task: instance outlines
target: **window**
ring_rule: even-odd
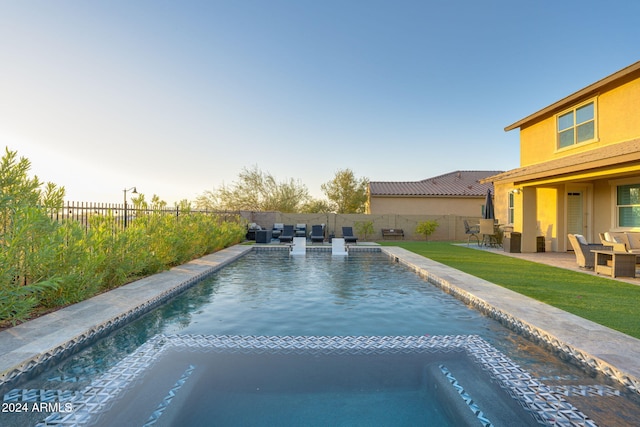
[[[640,227],[640,184],[630,184],[617,186],[617,202],[618,224],[619,227]]]
[[[508,195],[508,224],[513,224],[515,216],[514,215],[515,206],[514,193],[512,190]]]
[[[595,114],[595,101],[591,101],[561,114],[557,117],[557,130],[558,148],[563,148],[584,142],[590,141],[596,139]]]

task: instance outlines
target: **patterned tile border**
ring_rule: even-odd
[[[539,423],[547,425],[596,427],[595,423],[584,414],[564,399],[561,392],[545,385],[478,336],[387,336],[377,337],[363,336],[345,337],[287,336],[283,337],[255,336],[158,335],[153,338],[68,400],[73,405],[73,412],[53,413],[37,426],[43,427],[52,426],[74,426],[90,423],[93,417],[109,409],[116,398],[160,358],[167,349],[176,348],[217,353],[274,354],[339,354],[343,355],[358,354],[431,353],[466,352],[468,356],[492,377],[510,396],[518,401]],[[193,369],[189,368],[168,393],[169,398],[150,416],[150,422],[156,422]],[[490,426],[489,422],[467,394],[461,392],[467,403],[483,425]],[[8,396],[24,395],[24,391],[14,390]]]
[[[430,283],[499,322],[510,329],[525,337],[567,357],[584,366],[605,375],[633,392],[640,394],[640,380],[616,368],[610,364],[562,341],[543,330],[525,322],[518,318],[492,305],[455,285],[448,280],[440,277],[424,269],[405,261],[397,255],[389,253],[383,250],[389,257],[411,269],[423,277]]]
[[[191,364],[188,369],[187,369],[176,383],[171,389],[167,395],[151,415],[143,427],[148,427],[153,426],[164,412],[180,389],[185,383],[196,367]]]
[[[481,410],[475,403],[472,398],[465,390],[455,377],[451,373],[446,367],[445,365],[439,365],[440,370],[444,374],[447,379],[464,401],[469,408],[474,414],[478,419],[483,427],[493,427],[492,422],[485,416]]]
[[[256,245],[252,248],[256,251],[290,251],[292,246],[288,244],[276,245],[267,245]],[[381,248],[377,246],[351,245],[347,245],[348,249],[348,252],[382,252]],[[332,252],[332,246],[308,245],[305,249],[310,252]]]

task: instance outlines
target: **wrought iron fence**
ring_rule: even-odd
[[[189,209],[180,208],[179,206],[173,207],[163,207],[143,208],[137,205],[110,203],[78,202],[66,202],[62,207],[55,209],[49,209],[49,215],[51,219],[61,222],[67,220],[76,221],[82,224],[88,230],[92,217],[100,216],[111,218],[117,229],[123,229],[137,219],[144,216],[153,215],[174,216],[177,220],[183,215],[201,214],[208,215],[213,215],[222,221],[240,221],[240,212],[236,211],[220,211]]]

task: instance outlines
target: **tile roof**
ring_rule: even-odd
[[[631,163],[640,162],[640,138],[620,143],[607,145],[594,149],[541,163],[525,166],[511,170],[483,179],[483,181],[491,180],[492,182],[505,181],[523,182],[529,180],[542,179],[586,171],[591,171],[602,168]]]
[[[372,196],[460,196],[476,197],[485,196],[489,188],[493,190],[493,186],[492,182],[482,183],[480,181],[492,176],[502,173],[502,171],[456,171],[450,173],[418,181],[406,182],[397,182],[371,181],[369,184],[369,191]]]

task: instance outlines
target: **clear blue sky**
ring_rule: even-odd
[[[640,1],[462,0],[219,1],[0,0],[0,143],[32,161],[32,173],[66,188],[69,200],[121,202],[124,187],[135,186],[149,198],[154,194],[171,203],[235,181],[242,168],[256,166],[282,180],[296,178],[316,197],[322,196],[320,184],[329,181],[338,169],[351,168],[357,176],[376,181],[413,181],[457,170],[508,170],[519,166],[518,130],[505,133],[504,127],[640,59]]]

